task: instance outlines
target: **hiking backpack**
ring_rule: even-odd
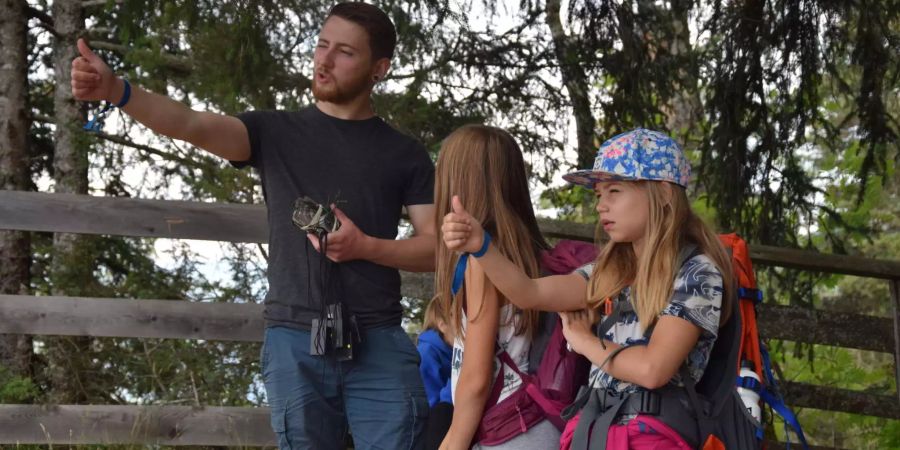
[[[608,429],[620,414],[641,414],[654,416],[680,434],[691,447],[706,450],[746,450],[763,448],[763,430],[761,422],[752,417],[737,391],[738,387],[753,390],[794,428],[804,448],[808,448],[799,423],[779,395],[766,350],[759,338],[756,319],[756,306],[762,299],[762,293],[758,290],[746,243],[736,233],[718,236],[731,258],[737,290],[730,293],[737,301],[732,302],[732,316],[720,329],[702,378],[695,384],[684,363],[679,370],[684,387],[669,385],[650,391],[642,391],[621,395],[583,386],[574,403],[567,408],[564,417],[570,418],[580,411],[581,415],[572,440],[571,450],[602,450],[606,448]],[[633,310],[631,304],[620,296],[599,326],[597,334],[603,337],[622,314]],[[680,252],[678,268],[698,253],[696,247],[691,244]],[[758,378],[738,376],[742,361],[751,361]],[[652,331],[651,326],[644,335],[648,342]]]
[[[790,445],[790,438],[786,428],[791,426],[800,441],[801,447],[808,450],[808,445],[800,423],[789,407],[785,404],[772,369],[771,361],[766,346],[759,337],[756,306],[763,301],[763,293],[758,288],[747,244],[741,237],[734,233],[718,235],[720,240],[730,256],[734,272],[741,323],[740,343],[738,351],[739,362],[750,361],[758,379],[737,376],[736,386],[756,391],[760,396],[761,400],[783,419],[785,426],[785,435]],[[757,437],[762,441],[763,431],[761,425],[757,430]]]
[[[499,370],[486,404],[474,441],[489,446],[501,444],[523,433],[546,418],[562,432],[566,421],[561,417],[563,409],[574,401],[579,387],[586,381],[590,366],[587,359],[569,349],[562,332],[562,324],[558,313],[541,312],[538,325],[529,354],[529,372],[523,374],[505,350],[499,349],[497,355],[501,363],[514,371],[522,380],[522,384],[518,390],[498,403],[503,386],[504,369]],[[552,249],[541,254],[541,266],[545,275],[566,274],[581,266],[594,260],[597,253],[595,246],[585,242],[562,240]]]

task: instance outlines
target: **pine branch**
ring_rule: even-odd
[[[104,6],[108,4],[110,0],[84,0],[81,4],[83,8],[86,8],[98,6]],[[113,0],[113,4],[122,4],[124,0]]]
[[[205,167],[202,163],[194,160],[184,158],[162,150],[142,144],[137,143],[118,135],[112,135],[98,131],[95,135],[100,138],[109,142],[115,143],[133,148],[154,155],[158,156],[168,161],[176,162],[190,167],[201,168]],[[29,118],[35,122],[48,123],[54,123],[53,118],[47,116],[36,114],[32,114]]]
[[[191,61],[190,55],[184,57],[160,52],[159,56],[164,64],[171,69],[185,73],[190,73],[193,69],[193,65]],[[107,41],[91,40],[90,46],[97,49],[109,50],[117,53],[121,55],[125,55],[132,51],[132,49],[124,45]]]
[[[96,136],[109,142],[127,146],[154,155],[158,156],[168,161],[176,162],[188,166],[199,168],[205,167],[202,163],[175,155],[169,152],[164,151],[142,144],[136,143],[121,136],[108,134],[101,132],[97,132]]]
[[[159,55],[164,65],[170,69],[186,75],[194,71],[193,59],[191,55],[179,56],[162,52]],[[101,40],[93,40],[89,43],[91,47],[98,49],[110,50],[120,55],[125,55],[135,50],[127,46],[113,42]],[[285,81],[291,85],[299,87],[300,90],[307,90],[311,85],[311,80],[299,74],[285,74]],[[95,31],[101,31],[100,28]]]

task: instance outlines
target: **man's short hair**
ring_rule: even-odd
[[[335,4],[330,11],[326,19],[336,16],[354,23],[365,29],[368,35],[373,61],[382,58],[392,58],[396,44],[397,38],[395,26],[385,12],[375,6],[361,2],[347,2]]]

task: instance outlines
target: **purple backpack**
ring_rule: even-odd
[[[531,373],[522,373],[505,350],[498,353],[501,364],[510,368],[520,376],[523,382],[518,390],[503,400],[498,402],[503,386],[503,370],[499,370],[473,442],[489,446],[501,444],[524,432],[546,418],[562,432],[566,421],[561,418],[562,410],[574,400],[580,386],[586,382],[590,365],[586,358],[568,349],[562,330],[561,320],[556,313],[542,312],[540,327],[532,343],[530,358]],[[597,250],[592,244],[578,241],[562,240],[551,250],[541,254],[541,265],[546,274],[566,274],[596,258]]]

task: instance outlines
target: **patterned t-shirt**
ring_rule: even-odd
[[[684,319],[699,327],[702,331],[697,343],[687,356],[687,363],[689,372],[695,381],[699,381],[705,369],[717,335],[723,294],[723,280],[720,272],[711,260],[703,254],[687,259],[675,278],[671,300],[661,313],[659,317],[668,315]],[[647,343],[635,312],[627,312],[615,323],[603,338],[623,346]],[[620,392],[644,391],[643,387],[617,379],[600,369],[595,365],[591,365],[590,382],[591,387],[606,388]],[[593,271],[594,263],[589,263],[575,271],[588,279]],[[633,305],[630,287],[623,289],[623,297]],[[678,373],[668,383],[680,386],[683,384]]]

